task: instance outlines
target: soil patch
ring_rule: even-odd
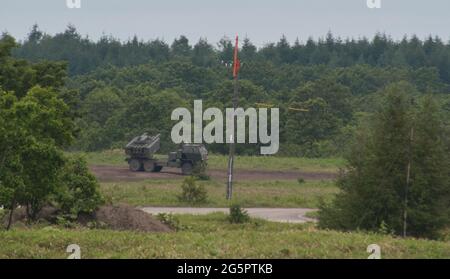
[[[164,168],[162,172],[157,173],[147,172],[132,172],[125,166],[104,166],[94,165],[89,168],[99,181],[107,182],[134,181],[140,181],[148,179],[172,179],[176,178],[183,179],[180,170],[175,168]],[[316,172],[288,171],[275,171],[253,170],[235,170],[235,176],[237,180],[296,180],[301,177],[306,180],[328,180],[337,179],[338,173]],[[227,175],[227,170],[208,170],[207,173],[210,177],[220,180],[226,181]]]
[[[97,211],[92,214],[81,214],[77,220],[80,225],[90,227],[97,227],[114,230],[125,231],[154,232],[171,232],[172,229],[158,220],[152,215],[125,204],[117,204],[119,205],[102,206]],[[57,224],[58,209],[48,206],[43,208],[36,218],[38,223],[44,223]],[[22,207],[15,210],[13,214],[12,221],[12,225],[22,227],[29,223],[26,208]],[[6,226],[9,215],[3,217],[3,225]]]
[[[153,216],[140,210],[128,205],[120,204],[121,205],[105,206],[100,207],[94,214],[81,216],[79,218],[79,222],[86,225],[89,222],[95,222],[100,225],[106,225],[107,228],[115,230],[122,230],[146,232],[170,232],[171,230],[168,226],[162,223]]]

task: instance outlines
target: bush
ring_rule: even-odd
[[[73,222],[74,218],[72,216],[68,215],[61,215],[56,217],[56,224],[65,228],[73,228],[77,225]]]
[[[189,229],[189,227],[182,225],[177,217],[172,214],[162,213],[161,213],[157,215],[157,219],[164,224],[168,226],[176,231],[180,231],[182,230]]]
[[[95,177],[90,173],[85,160],[81,156],[68,157],[60,177],[61,183],[60,189],[56,195],[55,199],[63,215],[71,217],[69,219],[77,218],[80,213],[86,213],[88,214],[93,212],[100,206],[104,204],[104,199],[99,191],[99,186]]]
[[[210,180],[210,178],[207,174],[206,171],[207,167],[207,163],[205,162],[201,163],[199,163],[194,166],[193,171],[193,176],[200,180]]]
[[[236,224],[240,224],[248,222],[250,220],[250,216],[248,215],[247,211],[242,209],[240,205],[232,205],[230,208],[230,212],[229,219],[230,223]]]
[[[181,186],[182,190],[182,194],[179,196],[179,200],[183,202],[186,202],[194,204],[204,203],[207,199],[207,192],[203,185],[198,185],[196,181],[196,178],[191,176],[191,177],[186,177]]]

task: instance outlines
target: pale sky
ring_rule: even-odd
[[[446,41],[450,39],[450,0],[381,0],[381,9],[369,9],[365,0],[198,0],[81,0],[81,9],[68,9],[65,0],[0,0],[0,32],[5,30],[20,40],[24,39],[34,23],[38,24],[43,31],[51,34],[62,32],[69,23],[74,24],[81,34],[96,40],[103,34],[111,35],[124,41],[136,34],[140,38],[147,40],[159,38],[171,43],[174,38],[184,34],[194,43],[201,37],[207,38],[209,42],[216,43],[224,36],[233,37],[237,34],[249,37],[257,46],[276,41],[284,34],[292,43],[297,37],[304,41],[310,36],[316,38],[325,36],[328,30],[339,36],[357,38],[363,36],[371,37],[377,32],[385,32],[397,40],[405,35],[417,34],[421,39],[430,34],[439,36]]]

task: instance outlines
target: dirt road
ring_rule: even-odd
[[[249,208],[246,209],[248,213],[251,217],[264,219],[270,221],[276,222],[297,223],[313,222],[316,220],[305,216],[306,213],[316,211],[315,209],[295,208]],[[203,215],[218,212],[228,213],[230,209],[226,208],[175,208],[153,207],[144,207],[139,209],[144,210],[142,211],[155,215],[161,213],[184,214]]]
[[[164,168],[162,172],[158,173],[144,172],[132,172],[125,166],[91,166],[90,169],[99,180],[104,182],[123,181],[137,181],[155,178],[159,179],[170,178],[183,178],[179,169],[173,168]],[[302,178],[306,180],[324,180],[335,179],[338,175],[334,173],[314,172],[288,171],[276,171],[254,170],[235,170],[235,176],[237,180],[297,180],[298,178]],[[226,170],[209,170],[207,175],[219,180],[225,180],[227,175]]]

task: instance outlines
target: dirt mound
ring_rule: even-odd
[[[170,227],[162,223],[150,214],[146,213],[131,206],[123,204],[111,206],[102,206],[97,211],[92,214],[83,214],[79,216],[78,223],[83,226],[91,227],[91,223],[107,229],[125,231],[156,232],[168,232],[172,231]],[[43,221],[52,224],[57,224],[58,209],[48,206],[42,209],[37,215],[38,223]],[[25,226],[28,222],[28,216],[26,212],[26,208],[22,207],[15,210],[12,219],[12,224],[15,226]],[[9,215],[3,217],[3,225],[6,226]]]
[[[107,228],[115,230],[124,230],[146,232],[171,232],[171,228],[159,221],[151,215],[128,205],[122,204],[118,205],[101,207],[93,214],[89,216],[80,216],[80,223],[95,222],[99,224],[104,224]]]

